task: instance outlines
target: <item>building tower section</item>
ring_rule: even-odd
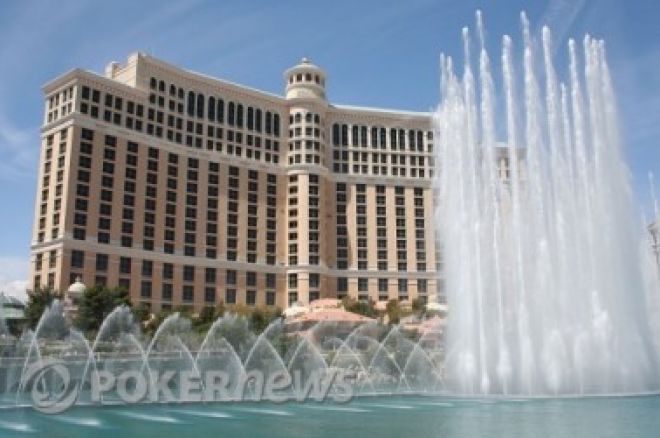
[[[286,98],[289,115],[289,136],[287,154],[287,227],[288,231],[287,260],[287,280],[289,305],[299,301],[306,304],[321,297],[321,290],[328,291],[327,261],[325,256],[326,232],[326,214],[325,191],[329,184],[326,150],[325,117],[328,105],[325,90],[326,73],[304,57],[300,63],[285,72],[284,77],[286,84]]]

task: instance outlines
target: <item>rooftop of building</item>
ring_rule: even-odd
[[[60,75],[42,86],[43,94],[48,94],[66,85],[79,76],[87,77],[89,79],[105,82],[122,87],[127,91],[147,92],[118,79],[120,74],[131,68],[137,69],[138,64],[143,63],[151,65],[167,71],[172,74],[182,76],[189,80],[196,81],[205,86],[222,86],[232,88],[238,91],[247,92],[263,99],[271,100],[275,103],[282,104],[287,100],[285,95],[266,91],[220,78],[214,76],[178,66],[143,52],[136,52],[128,56],[127,61],[124,65],[114,62],[109,63],[104,74],[81,68],[75,68]],[[376,107],[335,104],[328,101],[328,110],[333,110],[365,113],[380,116],[394,116],[399,117],[403,116],[422,119],[430,118],[432,114],[430,111],[415,111]],[[303,58],[300,63],[286,70],[285,74],[301,66],[309,66],[322,70],[306,58]]]
[[[25,307],[25,303],[17,298],[13,296],[8,295],[3,292],[0,292],[0,307],[18,307],[23,308]]]
[[[15,297],[8,295],[7,296],[4,292],[0,292],[0,320],[19,320],[25,318],[25,305],[22,301]]]

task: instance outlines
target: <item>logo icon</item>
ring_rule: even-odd
[[[56,414],[64,411],[73,405],[77,399],[78,391],[77,384],[72,388],[71,381],[71,377],[68,368],[60,361],[53,359],[46,359],[35,362],[28,367],[21,382],[21,387],[26,389],[31,387],[30,394],[34,409],[47,414]]]

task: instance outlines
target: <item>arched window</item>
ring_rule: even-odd
[[[162,79],[161,81],[160,79],[158,88],[160,92],[165,92],[165,83]]]
[[[215,117],[216,103],[215,98],[211,96],[208,100],[208,119],[211,121],[215,121]]]
[[[395,128],[391,128],[390,131],[390,145],[392,149],[396,149],[397,145],[397,131]]]
[[[172,96],[176,96],[177,91],[176,86],[172,84],[171,86],[170,84],[169,94]]]
[[[243,105],[238,103],[237,108],[236,123],[239,128],[242,128],[243,126]]]
[[[187,107],[187,112],[188,116],[192,116],[191,117],[195,115],[195,93],[191,91],[188,92]]]
[[[224,114],[225,110],[224,103],[223,99],[219,98],[217,104],[217,121],[220,123],[224,123]]]
[[[152,77],[150,80],[150,88],[152,89],[156,89],[157,87],[157,82],[156,78]]]
[[[272,113],[269,111],[267,111],[265,117],[265,133],[267,134],[271,134],[272,130]]]
[[[313,117],[312,113],[309,112],[305,114],[305,122],[310,123],[312,122],[312,117]]]
[[[302,118],[301,113],[297,112],[299,113],[295,113],[295,122],[297,123],[301,122]]]
[[[298,82],[302,81],[302,74],[297,74],[296,79],[297,83]]]
[[[200,93],[197,97],[197,108],[196,106],[197,113],[197,117],[199,118],[203,118],[204,116],[204,106],[205,108],[204,101],[204,95]]]
[[[314,117],[314,121],[316,124],[320,124],[320,118],[318,114],[315,114]]]
[[[274,114],[273,119],[273,127],[274,135],[277,137],[281,136],[280,135],[280,118],[279,114]]]
[[[338,146],[340,143],[340,131],[339,124],[335,123],[332,128],[332,141],[334,146]]]
[[[341,138],[342,136],[341,142],[342,146],[347,146],[348,144],[348,126],[345,124],[343,124],[341,128],[342,132],[341,133]]]
[[[305,80],[307,81],[311,81],[312,79],[312,75],[309,73],[308,72],[305,76]]]
[[[178,98],[180,99],[184,99],[185,93],[183,89],[184,88],[179,88],[178,91]]]
[[[228,112],[227,119],[228,123],[230,126],[234,126],[235,118],[235,105],[233,102],[229,102],[228,105]]]
[[[260,109],[256,109],[255,116],[255,129],[257,132],[261,132],[262,128],[262,110]]]
[[[247,129],[249,130],[253,130],[254,128],[254,110],[252,107],[248,107],[247,110]]]

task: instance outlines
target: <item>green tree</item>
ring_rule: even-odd
[[[249,315],[250,327],[254,333],[258,334],[268,327],[268,325],[277,319],[281,317],[282,314],[281,309],[277,308],[273,309],[261,307],[255,307]]]
[[[42,288],[37,286],[34,290],[27,290],[28,300],[25,309],[26,322],[28,327],[34,330],[46,308],[56,299],[61,299],[61,294],[55,290],[49,287]]]
[[[138,321],[142,324],[146,323],[151,317],[151,312],[149,306],[145,303],[140,303],[139,305],[133,308],[133,313]]]
[[[372,318],[378,317],[378,313],[375,307],[375,303],[371,300],[367,301],[363,300],[356,300],[352,298],[347,296],[342,301],[345,310],[351,312]]]
[[[194,329],[199,333],[206,333],[216,319],[216,311],[213,307],[205,306],[199,313],[199,314],[192,318],[191,322]]]
[[[425,305],[422,299],[418,297],[418,298],[413,299],[411,304],[413,313],[418,316],[423,314],[425,310]]]
[[[215,308],[215,317],[216,319],[225,315],[226,311],[226,309],[225,305],[223,301],[220,301]]]
[[[160,325],[165,319],[174,312],[170,310],[162,310],[156,314],[154,318],[147,320],[143,326],[144,333],[149,336],[153,336]]]
[[[86,332],[92,332],[98,330],[105,317],[118,306],[123,305],[130,306],[130,300],[128,291],[124,288],[118,288],[110,289],[104,286],[97,285],[93,287],[87,288],[81,298],[76,303],[78,307],[76,322],[76,326],[80,329]]]
[[[202,308],[202,309],[199,313],[199,314],[197,318],[200,322],[205,323],[212,323],[215,319],[215,313],[216,313],[214,308],[210,306],[206,306]]]
[[[403,313],[399,301],[396,299],[392,299],[387,302],[386,309],[386,313],[388,317],[389,324],[398,324]]]

